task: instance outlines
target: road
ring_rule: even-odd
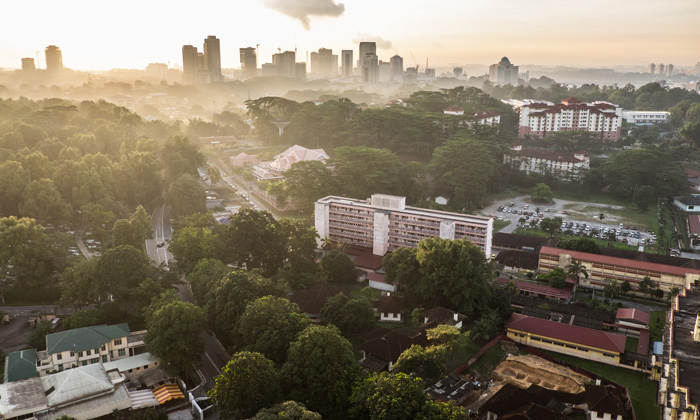
[[[173,258],[168,249],[169,242],[172,238],[172,232],[170,220],[170,213],[169,209],[166,205],[162,205],[155,210],[152,216],[152,225],[154,233],[154,238],[146,240],[146,246],[149,257],[157,264],[165,264],[167,267]],[[200,370],[204,377],[205,383],[203,387],[204,391],[212,389],[215,383],[215,377],[219,375],[223,367],[228,362],[230,358],[220,343],[206,331],[202,331],[201,336],[205,345],[205,352],[202,357]],[[178,285],[178,293],[181,299],[184,301],[196,304],[190,285],[183,276],[181,280],[183,280],[182,284]],[[161,242],[165,244],[160,247],[156,245]]]
[[[36,305],[32,306],[0,306],[0,311],[7,313],[10,317],[10,321],[6,324],[0,325],[0,348],[7,353],[20,350],[26,347],[27,340],[33,329],[29,326],[28,321],[29,316],[36,316],[41,312],[50,313],[54,311],[54,305]],[[78,309],[72,307],[70,308],[62,308],[57,314],[58,318],[75,313]]]

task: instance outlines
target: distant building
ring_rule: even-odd
[[[210,82],[219,82],[223,81],[221,69],[220,40],[211,34],[204,41],[204,56],[206,63],[206,67],[210,77]]]
[[[29,76],[34,74],[36,70],[35,61],[34,63],[34,58],[23,58],[21,59],[22,65],[22,71],[24,76]]]
[[[363,69],[365,59],[368,55],[372,56],[376,56],[376,42],[360,42],[359,47],[359,53],[358,57],[357,66],[358,70]]]
[[[673,76],[674,72],[674,65],[669,63],[666,69],[666,76],[670,77],[669,78]]]
[[[168,65],[164,63],[149,63],[146,68],[146,72],[150,75],[157,78],[164,79],[168,76]]]
[[[242,74],[243,78],[252,78],[257,76],[257,53],[255,48],[251,47],[248,47],[239,49],[240,55],[240,59]]]
[[[428,79],[435,79],[435,69],[433,68],[425,68],[425,77]]]
[[[518,74],[519,66],[513,66],[507,57],[503,57],[499,63],[491,65],[489,68],[489,81],[495,85],[509,85],[517,86],[518,82]]]
[[[452,107],[445,108],[443,111],[444,114],[449,115],[464,115],[464,109],[458,106],[450,106]]]
[[[283,152],[275,156],[273,161],[262,162],[254,167],[253,174],[259,181],[272,180],[279,180],[284,178],[284,172],[290,169],[293,164],[302,161],[316,161],[325,162],[329,157],[323,149],[308,149],[302,146],[294,145]]]
[[[296,51],[286,51],[274,54],[273,55],[273,63],[276,69],[277,76],[287,77],[291,77],[292,78],[296,77]]]
[[[665,71],[666,69],[664,64],[662,63],[661,62],[658,66],[658,75],[662,75],[662,76],[666,74]]]
[[[46,68],[47,72],[52,73],[60,72],[64,68],[62,58],[62,53],[59,47],[53,45],[49,45],[45,50],[45,54]]]
[[[659,124],[663,124],[667,123],[670,116],[670,112],[664,111],[622,111],[622,117],[627,123],[637,125]]]
[[[403,77],[404,69],[403,58],[397,55],[395,55],[390,58],[391,73],[390,71],[390,80],[392,81],[401,82]]]
[[[183,83],[190,84],[194,83],[196,79],[197,71],[198,67],[198,55],[197,48],[191,45],[183,45],[182,49],[183,63]]]
[[[522,138],[529,136],[544,138],[548,133],[564,131],[584,131],[596,133],[604,140],[617,141],[621,134],[622,110],[619,106],[608,102],[600,101],[585,103],[572,97],[564,100],[558,105],[547,101],[531,100],[504,100],[503,102],[509,104],[518,110],[520,114],[518,136]]]
[[[515,152],[514,156],[508,154],[504,154],[504,164],[512,163],[515,168],[528,174],[552,174],[564,180],[574,180],[581,179],[583,175],[590,167],[590,157],[588,153],[583,151],[572,153],[561,152],[542,149],[535,149],[523,148],[521,144],[510,148]]]
[[[656,64],[654,63],[650,63],[648,66],[648,73],[653,75],[654,73],[655,75],[656,68]]]
[[[435,237],[446,239],[463,239],[468,240],[479,246],[486,256],[490,258],[493,229],[493,218],[440,211],[406,206],[404,197],[379,194],[373,194],[370,199],[362,200],[331,196],[320,199],[315,204],[315,226],[320,238],[326,238],[346,244],[369,249],[376,255],[382,255],[400,248],[411,248],[416,246],[421,239]]]
[[[693,67],[692,71],[692,75],[695,76],[700,76],[700,62],[697,62],[695,66]]]
[[[453,76],[456,78],[462,78],[463,73],[463,69],[460,67],[454,67],[453,70]]]
[[[312,52],[310,55],[310,69],[312,74],[319,76],[328,77],[332,78],[337,77],[338,69],[338,56],[332,53],[332,49],[321,48],[316,52]]]
[[[349,78],[353,76],[353,50],[341,50],[341,76],[344,78]]]
[[[307,67],[306,62],[297,62],[299,63],[295,63],[295,78],[299,79],[300,80],[306,80],[307,71]]]

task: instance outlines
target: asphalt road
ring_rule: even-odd
[[[172,237],[169,208],[164,205],[156,209],[152,217],[152,225],[154,233],[154,238],[146,240],[146,246],[149,257],[157,264],[164,263],[167,267],[174,257],[169,253],[168,249],[169,241]],[[203,387],[205,391],[212,389],[215,383],[215,378],[220,374],[223,367],[229,361],[230,357],[219,342],[207,332],[203,331],[201,335],[205,345],[205,352],[202,356],[200,370],[204,377],[205,383]],[[178,286],[178,293],[181,299],[184,301],[196,304],[196,303],[189,284],[183,276],[183,283]],[[164,245],[160,247],[156,245],[162,241]]]
[[[7,353],[20,350],[26,347],[27,340],[33,329],[29,326],[28,321],[29,316],[37,315],[41,312],[54,312],[54,305],[36,305],[32,306],[0,306],[0,311],[6,313],[11,317],[8,323],[0,325],[0,348]],[[61,317],[69,315],[77,311],[77,309],[72,307],[70,308],[60,308],[57,316]]]

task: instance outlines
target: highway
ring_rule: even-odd
[[[154,238],[146,240],[146,246],[149,257],[157,264],[164,263],[167,267],[174,257],[169,253],[168,248],[169,242],[172,237],[172,231],[170,221],[170,213],[169,209],[166,205],[162,205],[155,210],[152,216],[152,225],[154,233]],[[200,370],[204,377],[205,383],[202,390],[206,391],[212,389],[215,383],[215,377],[221,374],[221,370],[230,358],[221,344],[210,333],[203,331],[201,335],[205,345],[205,352],[202,356]],[[177,286],[179,295],[182,300],[191,303],[196,304],[190,285],[183,276],[181,279],[183,283]],[[160,242],[164,242],[163,246],[159,247],[156,245]],[[196,396],[204,396],[203,392],[202,394]]]

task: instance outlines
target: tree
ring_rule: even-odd
[[[24,200],[19,206],[19,214],[23,216],[35,218],[42,223],[57,226],[67,222],[70,218],[72,211],[71,206],[61,196],[51,179],[42,178],[42,179],[31,181],[27,186],[23,194]]]
[[[332,250],[323,257],[321,261],[321,266],[329,282],[337,283],[354,284],[357,280],[357,272],[354,264],[348,255],[338,250]]]
[[[621,290],[622,293],[625,294],[629,293],[632,289],[631,283],[627,280],[624,280],[620,286]]]
[[[423,406],[428,400],[424,390],[425,386],[424,382],[421,378],[402,373],[393,374],[385,372],[367,377],[364,381],[354,387],[352,396],[353,406],[351,413],[351,418],[376,420],[383,419],[412,419],[417,418]]]
[[[179,271],[186,274],[191,272],[200,260],[217,258],[220,246],[218,237],[207,228],[187,227],[176,231],[169,245],[168,249],[173,255],[176,261],[176,266]]]
[[[553,201],[553,194],[550,187],[543,183],[537,183],[531,190],[531,196],[532,200],[536,202],[547,203]]]
[[[144,253],[129,245],[122,245],[106,251],[97,261],[96,272],[99,283],[99,292],[100,296],[112,295],[113,299],[127,312],[129,307],[133,308],[138,299],[138,285],[149,276],[154,277],[156,273],[156,268],[152,266]]]
[[[554,234],[561,229],[562,220],[561,217],[556,217],[550,218],[546,217],[541,220],[540,224],[540,228],[545,231],[549,233],[550,237],[554,237]]]
[[[86,309],[74,313],[74,314],[64,320],[63,325],[64,329],[68,330],[97,325],[101,324],[102,320],[100,314],[97,310],[92,310]]]
[[[280,366],[286,359],[290,343],[294,341],[297,334],[304,330],[310,323],[308,316],[300,312],[299,307],[285,298],[269,296],[265,296],[257,299],[247,305],[245,311],[240,317],[238,330],[248,350],[259,352]]]
[[[257,411],[283,400],[279,383],[279,373],[274,369],[274,364],[263,355],[256,352],[240,352],[233,355],[230,360],[223,369],[221,374],[215,378],[216,382],[214,387],[209,393],[221,418],[225,420],[229,420],[252,417]]]
[[[256,414],[257,415],[250,420],[321,420],[320,414],[309,410],[302,404],[292,401],[287,401],[268,408],[263,409]]]
[[[194,176],[189,174],[182,174],[176,181],[171,184],[168,195],[168,199],[176,215],[180,217],[191,215],[197,213],[202,213],[206,211],[206,207],[205,203],[206,197],[205,191]]]
[[[580,281],[580,277],[583,275],[586,279],[590,278],[586,268],[582,265],[580,260],[571,259],[572,261],[566,268],[567,272],[567,276],[574,280],[574,285],[572,293],[572,300],[574,300],[577,288]]]
[[[616,279],[614,279],[607,283],[604,287],[604,295],[610,299],[611,310],[612,308],[613,300],[621,294],[622,290]]]
[[[178,375],[185,372],[192,366],[198,367],[201,362],[201,358],[204,352],[204,343],[200,335],[204,326],[204,313],[202,309],[190,303],[179,301],[174,292],[174,290],[155,299],[145,311],[146,325],[148,331],[145,338],[149,351],[160,359],[164,368],[171,373]]]
[[[99,259],[83,259],[64,270],[59,277],[59,283],[61,290],[61,294],[60,303],[62,307],[68,307],[73,306],[80,307],[99,300],[100,292],[99,278],[97,272],[97,263]]]
[[[393,194],[398,193],[397,188],[399,180],[400,162],[394,153],[385,149],[378,149],[362,146],[344,146],[335,149],[335,157],[329,161],[328,165],[333,167],[337,184],[345,195],[351,197],[367,197],[377,193]]]
[[[600,213],[598,216],[599,220],[601,220],[601,221],[605,218],[605,214],[604,213]]]
[[[27,343],[31,348],[35,348],[39,351],[46,350],[46,336],[54,332],[53,329],[52,323],[48,321],[39,322],[28,338]]]
[[[588,238],[576,237],[562,239],[556,243],[557,248],[570,250],[589,253],[594,254],[601,254],[601,250],[597,244],[594,240]]]
[[[645,276],[640,282],[638,287],[639,291],[645,294],[647,294],[647,293],[651,295],[652,291],[653,283],[649,276]]]
[[[538,275],[537,280],[540,281],[546,282],[552,287],[561,289],[565,288],[566,284],[566,279],[567,275],[562,268],[556,268],[549,272]]]
[[[214,184],[216,184],[222,180],[222,177],[220,172],[216,167],[212,166],[208,166],[206,170],[206,172],[209,178],[210,184],[213,187]]]
[[[443,377],[447,369],[446,362],[448,349],[444,346],[429,346],[425,347],[418,345],[413,345],[400,355],[393,369],[394,372],[400,373],[413,374],[427,381],[436,380]]]
[[[513,280],[509,280],[509,281],[506,285],[505,284],[504,291],[508,297],[509,301],[510,302],[514,296],[517,296],[520,292],[520,290]]]
[[[658,289],[654,289],[652,293],[652,297],[657,300],[663,298],[665,294],[664,294],[663,290],[656,288]]]
[[[470,331],[470,338],[474,341],[480,343],[486,343],[498,334],[503,328],[505,317],[495,310],[489,309],[475,322]]]
[[[359,332],[366,331],[374,325],[375,319],[373,307],[370,302],[363,298],[352,299],[343,293],[339,293],[335,296],[329,297],[321,309],[320,316],[323,321],[334,325],[349,336],[351,332]]]
[[[213,288],[213,284],[233,270],[220,260],[203,258],[199,260],[192,270],[187,276],[188,281],[191,285],[193,294],[198,304],[203,307],[206,307],[207,299],[207,292]]]
[[[654,203],[656,199],[654,195],[654,188],[649,185],[643,185],[635,191],[633,200],[638,209],[643,213],[648,211],[650,205]]]
[[[21,163],[13,160],[8,160],[0,163],[0,197],[4,197],[0,202],[0,217],[10,216],[18,214],[18,208],[22,200],[24,192],[30,179],[28,170],[24,169]]]
[[[362,373],[360,368],[355,359],[352,345],[345,339],[341,337],[337,328],[333,326],[315,326],[311,325],[299,335],[296,341],[290,345],[288,358],[281,371],[282,381],[287,394],[292,399],[303,403],[310,409],[329,419],[343,419],[349,408],[348,397],[351,393],[354,382],[359,379]]]
[[[314,202],[321,198],[331,194],[336,190],[335,179],[332,172],[323,162],[315,161],[302,161],[295,163],[285,172],[284,185],[285,191],[289,196],[298,208],[304,211],[312,211]]]
[[[285,277],[289,285],[294,289],[302,289],[312,287],[317,281],[318,275],[321,269],[317,261],[320,254],[317,250],[317,245],[316,240],[318,236],[314,227],[305,220],[282,218],[278,222],[286,238],[288,253],[288,270]]]
[[[668,292],[669,299],[672,299],[680,293],[680,289],[681,288],[673,286]]]

